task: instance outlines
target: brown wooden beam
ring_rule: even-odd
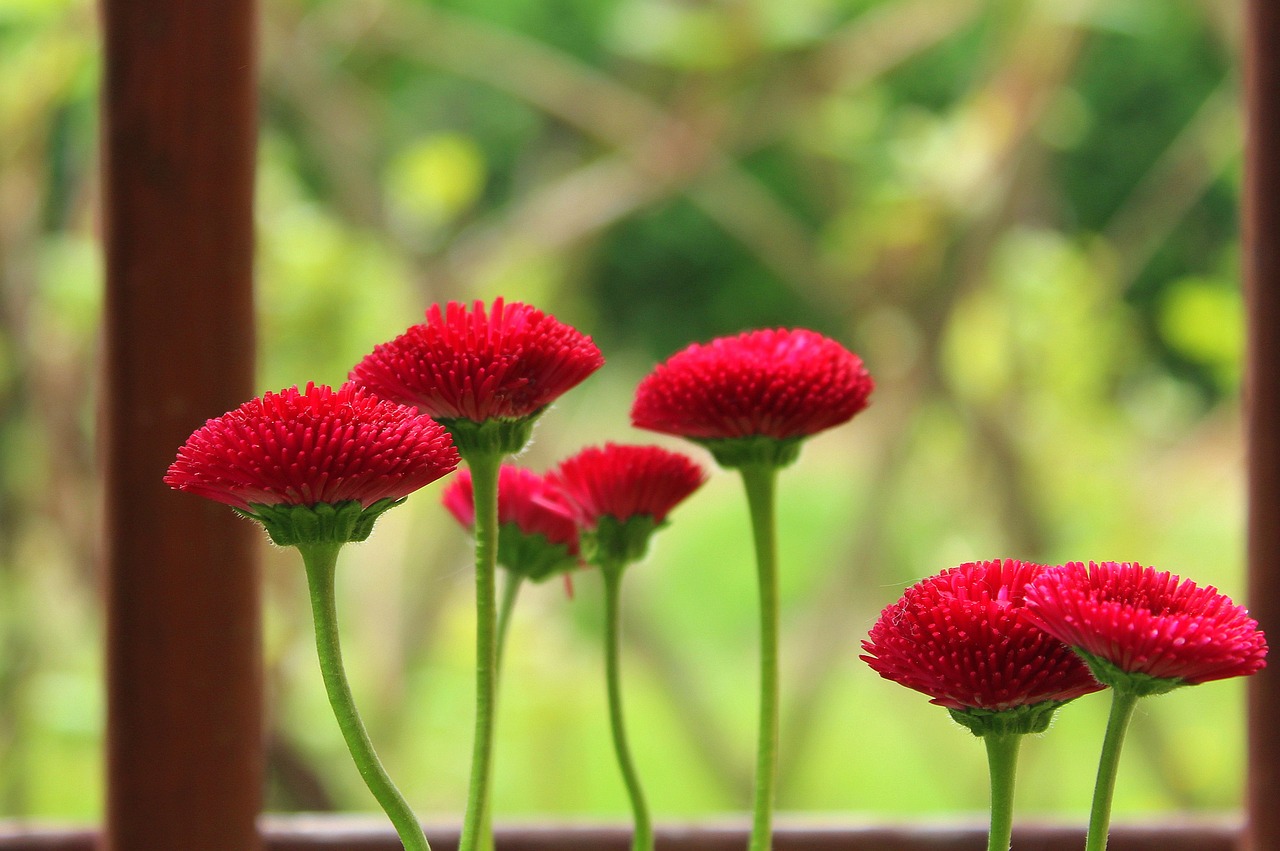
[[[102,845],[112,851],[238,851],[260,847],[255,825],[263,779],[256,531],[223,506],[170,490],[160,481],[182,441],[206,419],[231,409],[252,395],[254,343],[252,286],[254,157],[256,145],[254,0],[103,0],[104,60],[103,137],[106,280],[103,450],[105,482],[105,586],[107,662],[107,800]]]
[[[1270,640],[1273,655],[1280,640],[1280,46],[1280,5],[1273,0],[1249,0],[1246,10],[1245,70],[1248,123],[1246,141],[1246,182],[1243,215],[1243,251],[1247,313],[1247,358],[1244,394],[1247,442],[1249,606]],[[1250,678],[1248,704],[1247,848],[1262,851],[1280,848],[1280,809],[1274,797],[1280,786],[1280,727],[1275,720],[1280,701],[1280,659],[1273,658],[1268,668]]]
[[[774,831],[774,851],[987,851],[986,825],[974,823],[959,826],[884,824],[869,826],[780,826]],[[1239,827],[1226,824],[1189,821],[1180,824],[1175,822],[1159,826],[1116,825],[1107,851],[1236,851]],[[304,819],[270,824],[266,832],[268,851],[397,851],[401,845],[385,827],[343,827],[330,821],[308,828]],[[630,827],[610,826],[495,828],[495,851],[628,851],[631,847]],[[748,845],[749,831],[746,826],[659,826],[655,829],[657,851],[740,851]],[[1085,840],[1084,827],[1021,825],[1015,828],[1013,847],[1019,851],[1079,851]],[[427,829],[433,851],[457,851],[457,831]]]
[[[779,851],[986,851],[986,831],[980,823],[960,825],[908,825],[804,827],[784,826],[777,829],[774,847]],[[267,851],[400,851],[401,845],[390,828],[366,819],[328,816],[292,816],[266,818],[263,830]],[[1174,820],[1155,826],[1118,824],[1113,829],[1108,851],[1237,851],[1241,829],[1234,821]],[[496,851],[626,851],[629,847],[629,828],[618,826],[553,826],[497,827]],[[739,851],[746,846],[748,832],[745,826],[657,827],[657,851]],[[32,831],[21,833],[0,829],[0,851],[91,851],[95,835],[87,831]],[[1079,851],[1084,841],[1084,827],[1030,825],[1016,827],[1014,847],[1019,851]],[[457,828],[430,829],[426,829],[434,851],[457,851]]]

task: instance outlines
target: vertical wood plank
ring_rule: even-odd
[[[223,506],[167,489],[160,480],[183,440],[207,418],[229,410],[253,394],[252,208],[256,125],[254,0],[102,0],[104,51],[103,132],[106,305],[103,450],[105,479],[107,654],[107,795],[103,845],[112,851],[237,851],[261,847],[255,826],[262,786],[260,642],[255,530]]]
[[[1280,724],[1275,723],[1280,704],[1280,629],[1280,5],[1272,0],[1248,0],[1246,16],[1245,68],[1248,121],[1246,148],[1246,187],[1243,213],[1245,282],[1248,323],[1247,364],[1245,382],[1245,417],[1248,446],[1248,549],[1250,609],[1268,635],[1273,655],[1268,667],[1249,680],[1249,695],[1247,807],[1248,821],[1246,847],[1262,851],[1280,848],[1280,808],[1275,805],[1276,790],[1280,788]]]

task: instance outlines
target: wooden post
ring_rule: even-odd
[[[160,481],[180,444],[205,421],[251,397],[254,344],[252,288],[253,183],[256,127],[254,0],[102,0],[105,64],[103,103],[104,218],[106,254],[104,429],[107,651],[107,796],[103,846],[112,851],[238,851],[261,848],[255,825],[262,787],[261,680],[256,530],[223,506],[170,490]]]
[[[1275,802],[1276,789],[1280,789],[1280,729],[1275,716],[1280,707],[1280,6],[1273,0],[1248,0],[1246,20],[1245,69],[1248,122],[1246,149],[1246,187],[1243,213],[1245,286],[1248,318],[1248,336],[1245,387],[1245,417],[1248,447],[1248,552],[1250,609],[1268,635],[1272,656],[1268,667],[1249,680],[1249,695],[1247,808],[1248,812],[1247,847],[1259,851],[1280,848],[1280,809]]]

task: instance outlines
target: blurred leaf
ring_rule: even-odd
[[[440,134],[415,141],[395,155],[386,170],[384,186],[399,227],[407,231],[432,231],[460,216],[473,206],[483,191],[486,168],[482,153],[469,137],[459,134]]]
[[[622,55],[661,65],[684,69],[709,69],[727,66],[735,57],[724,13],[713,6],[682,3],[677,0],[623,0],[618,5],[610,32],[611,45]]]
[[[1233,282],[1216,279],[1190,277],[1178,280],[1165,289],[1161,300],[1158,325],[1162,337],[1175,352],[1191,361],[1208,367],[1222,384],[1233,386],[1239,382],[1241,355],[1244,344],[1244,311],[1241,292]]]

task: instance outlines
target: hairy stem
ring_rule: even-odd
[[[620,675],[620,590],[623,566],[602,564],[601,573],[604,578],[606,601],[605,669],[611,730],[617,762],[625,784],[633,813],[634,827],[632,851],[653,851],[654,841],[651,820],[626,738],[623,715]]]
[[[768,851],[772,846],[772,821],[776,795],[779,723],[779,681],[778,592],[775,499],[777,468],[769,464],[752,464],[741,468],[750,514],[757,566],[760,610],[760,668],[759,725],[752,829],[749,847],[750,851]]]
[[[320,667],[328,698],[342,734],[361,777],[391,821],[406,851],[430,851],[430,847],[416,817],[381,765],[356,708],[343,665],[337,623],[334,583],[336,563],[341,544],[308,544],[299,546],[306,569]]]
[[[997,734],[993,733],[983,737],[988,757],[991,797],[991,816],[987,851],[1009,851],[1012,843],[1013,803],[1017,756],[1022,738],[1020,734]]]
[[[507,635],[513,610],[523,583],[523,577],[513,571],[506,571],[504,580],[503,591],[497,616],[496,661],[499,678],[501,674]]]
[[[501,453],[472,452],[466,457],[471,473],[475,513],[476,613],[476,709],[471,772],[467,803],[458,851],[475,851],[492,847],[491,824],[488,815],[498,668],[496,598],[496,563],[498,527],[498,482]]]
[[[1092,803],[1085,851],[1105,851],[1107,846],[1112,802],[1120,754],[1127,728],[1139,697],[1132,692],[1112,687],[1112,702],[1102,749]]]

